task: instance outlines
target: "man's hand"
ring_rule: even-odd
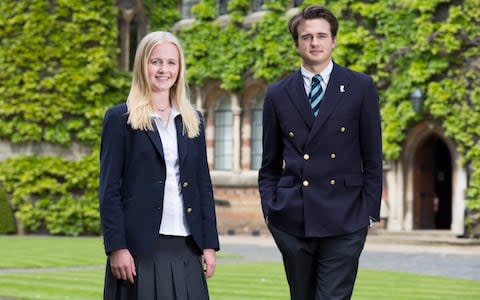
[[[134,278],[136,275],[135,264],[133,258],[130,253],[127,249],[121,249],[113,251],[110,255],[110,264],[113,275],[119,279],[126,280],[133,284],[134,282]]]
[[[216,253],[214,249],[204,249],[202,257],[202,261],[204,266],[204,270],[206,278],[209,278],[213,276],[215,271],[216,265]]]

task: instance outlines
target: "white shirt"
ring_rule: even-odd
[[[177,134],[174,118],[179,114],[176,108],[172,106],[167,128],[164,127],[161,117],[157,114],[153,114],[153,119],[158,130],[161,139],[166,167],[166,177],[164,193],[162,218],[159,232],[160,234],[180,236],[188,236],[190,233],[186,219],[180,185],[179,157],[178,153]]]
[[[310,93],[313,77],[318,74],[315,74],[307,70],[302,64],[301,69],[301,73],[303,77],[304,82],[304,86],[306,93],[307,97]],[[333,69],[333,63],[331,59],[329,63],[319,74],[320,74],[323,80],[322,79],[321,86],[324,91],[325,90],[328,84],[331,73]]]

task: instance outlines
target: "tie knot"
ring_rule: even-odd
[[[323,82],[323,79],[321,75],[320,74],[316,74],[312,79],[312,83],[314,82],[319,83]]]

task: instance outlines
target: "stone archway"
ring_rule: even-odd
[[[464,221],[466,178],[466,174],[460,154],[456,150],[453,141],[445,136],[441,125],[431,120],[426,120],[409,129],[400,158],[394,161],[389,161],[385,170],[385,184],[388,188],[386,193],[389,205],[387,231],[410,231],[419,229],[448,230],[453,233],[460,235],[464,233]]]
[[[413,229],[450,229],[452,218],[452,159],[448,147],[439,136],[435,134],[431,134],[423,139],[415,151],[413,163],[413,199],[414,203],[413,208]]]

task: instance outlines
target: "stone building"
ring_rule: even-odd
[[[238,233],[258,234],[266,231],[262,216],[257,185],[257,174],[261,161],[261,126],[263,98],[267,83],[251,79],[244,83],[244,94],[238,94],[225,91],[220,88],[219,82],[213,81],[200,88],[194,89],[192,95],[197,107],[204,112],[207,126],[206,131],[208,156],[217,204],[217,211],[220,232],[230,234]],[[456,149],[453,141],[444,135],[441,125],[432,120],[426,119],[411,127],[403,144],[401,156],[398,160],[385,162],[384,167],[383,219],[382,226],[390,231],[410,231],[423,229],[442,230],[459,236],[464,233],[465,194],[470,170],[460,164],[460,156]],[[119,8],[120,44],[121,51],[119,62],[121,68],[128,70],[131,65],[133,39],[141,37],[148,31],[144,7],[141,0],[123,0],[118,3]],[[174,26],[173,31],[192,21],[191,7],[200,0],[178,1],[178,8],[183,18]],[[262,0],[254,0],[251,4],[251,11],[245,20],[246,24],[252,23],[262,15]],[[219,18],[225,18],[227,4],[228,0],[219,0],[217,6]],[[290,12],[303,1],[295,0],[290,3]],[[421,94],[412,93],[412,102],[421,100]]]

